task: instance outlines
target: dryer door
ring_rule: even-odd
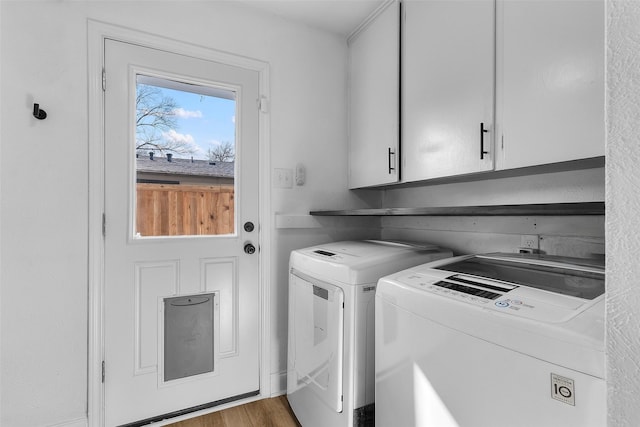
[[[343,340],[344,294],[342,288],[307,277],[302,278],[295,274],[290,274],[289,343],[289,361],[290,365],[287,383],[288,394],[306,388],[312,390],[325,403],[337,412],[342,412]]]

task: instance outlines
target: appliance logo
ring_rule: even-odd
[[[575,397],[574,382],[572,379],[558,375],[558,374],[551,373],[551,397],[554,399],[570,405],[575,406]]]

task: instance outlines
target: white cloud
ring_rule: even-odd
[[[203,116],[201,111],[197,110],[195,111],[185,110],[182,108],[178,108],[173,110],[173,113],[178,117],[187,119],[190,118],[202,118]]]
[[[190,144],[195,144],[193,136],[189,134],[182,134],[177,132],[173,129],[171,129],[167,132],[163,132],[163,136],[166,140],[177,143]]]
[[[192,156],[197,159],[207,159],[206,151],[201,146],[197,145],[193,136],[189,134],[183,134],[176,132],[173,128],[167,132],[163,132],[162,134],[166,141],[175,147],[179,145],[186,151],[181,154],[177,154],[175,158],[188,158]],[[190,150],[190,153],[185,152]]]
[[[190,155],[195,159],[207,159],[207,152],[199,146],[194,144],[192,148],[193,148],[194,152]]]

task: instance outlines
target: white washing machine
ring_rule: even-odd
[[[426,262],[452,256],[452,252],[431,245],[376,241],[343,241],[293,251],[290,256],[287,396],[292,409],[303,427],[373,426],[375,386],[374,373],[374,315],[376,282],[384,275]]]
[[[376,296],[376,426],[473,427],[600,427],[606,425],[606,403],[604,373],[604,263],[539,255],[489,254],[457,257],[413,268],[384,277],[379,281]]]

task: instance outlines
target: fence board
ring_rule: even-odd
[[[203,235],[212,235],[231,234],[235,232],[234,215],[235,205],[234,186],[181,185],[137,183],[136,232],[143,236]]]

